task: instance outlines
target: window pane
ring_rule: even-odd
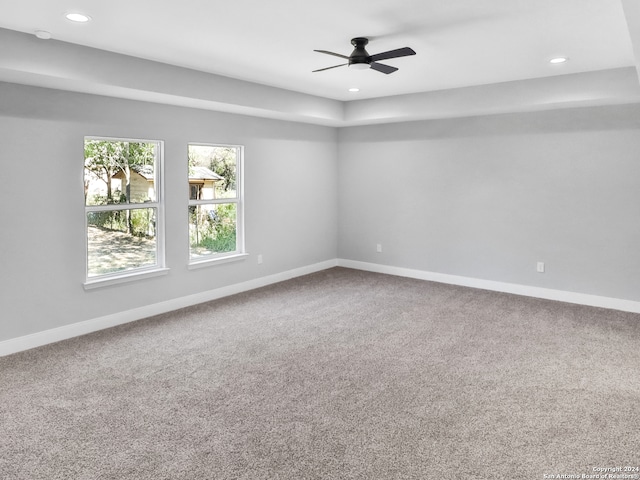
[[[236,229],[237,205],[232,203],[218,204],[189,206],[190,255],[191,259],[213,254],[236,251]]]
[[[85,205],[96,205],[141,203],[151,201],[156,201],[156,185],[155,162],[158,146],[155,142],[136,142],[90,139],[86,139],[84,147],[85,152],[84,175]]]
[[[189,145],[188,155],[189,159],[189,172],[190,198],[204,200],[208,199],[237,198],[237,165],[238,147],[232,147],[201,145]],[[197,193],[194,188],[197,184],[199,190]],[[196,192],[200,197],[193,198]]]
[[[140,209],[93,212],[87,213],[88,232],[88,277],[133,269],[157,265],[156,216],[156,208],[145,208]]]

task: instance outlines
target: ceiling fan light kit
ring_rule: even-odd
[[[321,53],[339,57],[347,60],[347,63],[337,65],[316,70],[313,71],[314,73],[342,66],[348,66],[355,69],[372,69],[387,74],[395,72],[399,69],[385,64],[378,63],[379,60],[384,60],[406,56],[415,55],[415,51],[408,47],[406,47],[373,55],[369,55],[365,48],[369,41],[366,37],[356,37],[351,40],[351,44],[355,47],[350,56],[348,56],[324,50],[313,50]]]
[[[349,66],[350,68],[358,70],[365,70],[370,68],[370,65],[367,63],[362,62],[364,63],[350,63]]]

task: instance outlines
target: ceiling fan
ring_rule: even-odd
[[[385,52],[373,55],[369,55],[365,48],[369,41],[366,37],[356,37],[351,40],[351,43],[355,48],[349,57],[348,56],[324,50],[313,50],[317,52],[335,56],[348,60],[348,62],[341,64],[312,71],[314,72],[322,71],[347,65],[357,69],[365,69],[369,68],[387,74],[395,72],[398,68],[383,64],[377,63],[380,60],[384,60],[406,56],[415,55],[416,53],[413,49],[406,47]]]

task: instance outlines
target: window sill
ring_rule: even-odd
[[[228,263],[236,262],[245,260],[249,255],[248,253],[242,253],[223,257],[209,258],[201,260],[195,260],[191,262],[188,266],[188,270],[196,269]]]
[[[85,290],[89,290],[135,281],[165,275],[169,272],[170,268],[158,268],[160,269],[149,270],[140,272],[128,273],[112,277],[101,278],[88,280],[83,284]]]

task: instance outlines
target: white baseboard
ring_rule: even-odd
[[[640,313],[640,302],[558,290],[465,277],[344,259],[335,259],[295,269],[200,293],[174,299],[125,311],[0,342],[0,356],[7,355],[97,331],[186,307],[229,296],[337,266],[437,282],[533,297],[636,313]]]
[[[291,270],[204,292],[141,307],[44,331],[0,342],[0,356],[5,356],[11,354],[79,336],[160,314],[236,294],[323,270],[337,266],[337,261],[335,259]]]
[[[640,313],[640,302],[566,291],[479,279],[475,278],[452,275],[364,262],[341,259],[337,259],[338,266],[355,269],[444,283],[501,292],[578,304],[636,313]]]

